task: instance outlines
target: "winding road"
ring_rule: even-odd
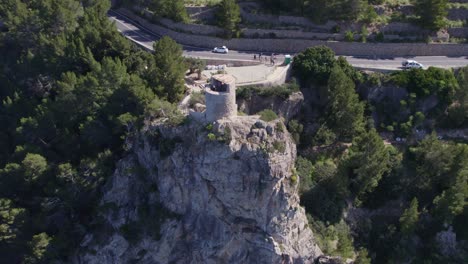
[[[108,15],[110,20],[114,21],[117,28],[125,37],[149,50],[152,50],[153,42],[157,41],[161,36],[153,32],[122,14],[114,10],[109,10]],[[401,57],[383,58],[359,57],[348,56],[344,56],[351,65],[358,68],[374,70],[397,70],[401,69],[401,62],[409,57]],[[183,45],[184,50],[183,55],[187,57],[194,57],[204,59],[237,60],[253,60],[253,56],[259,52],[252,51],[238,51],[230,50],[228,54],[219,54],[213,53],[208,49],[191,46]],[[416,57],[411,57],[411,59],[420,62],[426,67],[433,66],[443,68],[454,68],[468,66],[468,55],[463,57],[428,56]],[[277,55],[279,61],[282,61],[284,55]]]

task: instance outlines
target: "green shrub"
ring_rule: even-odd
[[[215,134],[213,133],[209,133],[207,136],[208,140],[213,141],[215,141],[217,139]]]
[[[276,129],[276,131],[281,133],[284,132],[285,129],[283,123],[281,122],[277,122],[279,123],[276,123],[275,131]]]
[[[196,103],[205,104],[205,95],[203,93],[199,92],[195,92],[193,93],[192,93],[189,101],[189,105],[190,107],[194,107]]]
[[[364,24],[361,29],[361,41],[362,43],[366,43],[367,42],[367,38],[368,32],[367,28]]]
[[[232,132],[230,127],[226,126],[224,130],[223,141],[226,143],[230,143],[232,139]]]
[[[278,118],[277,114],[273,111],[270,109],[266,109],[256,114],[260,115],[260,119],[264,121],[269,122],[274,120]]]
[[[392,74],[389,80],[400,86],[406,88],[410,93],[414,93],[419,98],[435,94],[442,103],[450,103],[455,95],[459,87],[458,83],[452,71],[434,67],[430,67],[426,70],[420,69],[415,69],[408,71],[400,71]]]
[[[244,99],[248,100],[254,95],[263,96],[261,97],[277,96],[286,99],[294,92],[300,91],[298,84],[294,83],[289,83],[282,85],[270,87],[248,86],[240,87],[236,89],[236,95],[237,99]]]
[[[385,37],[384,38],[384,33],[382,32],[378,32],[375,37],[375,41],[379,42],[383,42]]]
[[[273,144],[273,148],[277,151],[281,153],[284,153],[286,149],[286,145],[285,142],[279,141],[274,141]]]
[[[350,31],[346,31],[345,34],[345,41],[349,42],[353,42],[354,40],[354,32]]]
[[[294,168],[293,168],[291,177],[290,180],[291,178],[291,183],[293,184],[297,183],[298,179],[297,173],[296,172]]]
[[[245,86],[241,87],[238,87],[236,90],[236,98],[237,100],[244,99],[248,100],[252,97],[253,93],[254,86]]]
[[[292,66],[292,70],[294,75],[299,79],[301,83],[307,83],[326,84],[329,78],[332,69],[336,63],[335,54],[329,47],[323,46],[317,46],[309,48],[295,56]]]
[[[303,193],[307,191],[311,188],[312,188],[314,184],[313,177],[312,179],[314,168],[312,162],[305,158],[301,156],[298,156],[295,163],[297,173],[300,178],[300,193]]]
[[[296,120],[291,120],[288,124],[288,130],[290,133],[295,143],[298,144],[300,143],[300,137],[303,131],[303,125]]]
[[[378,17],[378,15],[375,10],[373,6],[369,5],[364,12],[360,15],[359,20],[365,23],[371,23],[375,21]]]
[[[186,120],[186,116],[181,113],[178,109],[176,105],[156,98],[149,104],[146,110],[145,115],[152,118],[167,118],[167,123],[171,125],[175,126],[183,124]]]

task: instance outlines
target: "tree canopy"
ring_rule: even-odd
[[[160,112],[166,113],[170,120],[178,123],[181,119],[176,107],[163,98],[176,102],[184,92],[183,79],[186,67],[181,54],[181,48],[168,38],[163,38],[155,45],[156,51],[154,55],[140,50],[120,34],[106,16],[110,2],[103,0],[89,0],[80,2],[73,0],[4,0],[0,6],[0,13],[6,29],[0,32],[0,118],[1,125],[0,130],[0,252],[2,258],[14,263],[51,263],[55,261],[68,262],[69,252],[75,248],[91,223],[90,216],[97,214],[97,202],[103,182],[113,172],[115,163],[126,150],[124,139],[142,126],[144,117],[160,117]],[[52,220],[54,215],[60,215],[63,226],[58,227]],[[169,1],[175,13],[183,1]],[[169,111],[158,111],[163,108]]]
[[[341,139],[350,140],[362,130],[364,125],[364,104],[360,102],[359,97],[355,90],[355,86],[353,82],[343,71],[340,66],[337,65],[332,68],[328,83],[328,115],[326,123]]]
[[[445,26],[445,17],[447,16],[448,2],[447,0],[415,0],[415,10],[419,17],[419,21],[422,26],[429,29],[434,30],[438,30]]]
[[[295,56],[292,67],[293,72],[298,79],[305,84],[311,82],[315,82],[319,84],[325,84],[329,78],[331,72],[336,63],[334,56],[335,56],[334,52],[330,48],[323,46],[318,46],[309,48]]]
[[[238,25],[241,21],[240,12],[240,8],[238,4],[237,4],[235,0],[222,0],[219,4],[217,15],[217,21],[219,26],[223,28],[226,32],[226,35],[229,39],[238,29]]]
[[[184,83],[184,79],[186,68],[186,66],[182,57],[182,48],[173,40],[168,37],[164,37],[153,44],[154,50],[154,55],[149,67],[148,79],[150,80],[150,85],[154,88],[156,93],[159,97],[164,98],[171,102],[175,102],[181,98],[185,90]]]

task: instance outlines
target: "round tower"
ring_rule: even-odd
[[[205,89],[206,109],[205,114],[207,121],[212,122],[224,118],[232,117],[237,115],[236,92],[235,79],[233,76],[225,74],[221,74],[212,76],[210,85]]]

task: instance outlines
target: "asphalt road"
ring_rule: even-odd
[[[356,67],[367,69],[386,70],[396,70],[401,69],[401,62],[406,59],[410,58],[421,63],[426,67],[432,66],[444,68],[451,68],[462,67],[468,65],[468,55],[464,57],[427,56],[419,57],[406,57],[382,58],[345,56],[349,63]],[[129,39],[146,48],[152,51],[152,46],[154,41],[158,40],[161,36],[154,33],[127,17],[110,9],[108,14],[110,19],[115,22],[117,29],[125,36]],[[258,57],[258,52],[246,51],[238,51],[230,50],[228,54],[220,54],[212,53],[211,49],[207,49],[191,46],[183,45],[184,52],[183,55],[189,57],[195,57],[207,59],[238,60],[253,60],[256,53]],[[275,55],[279,62],[283,60],[284,54]]]

